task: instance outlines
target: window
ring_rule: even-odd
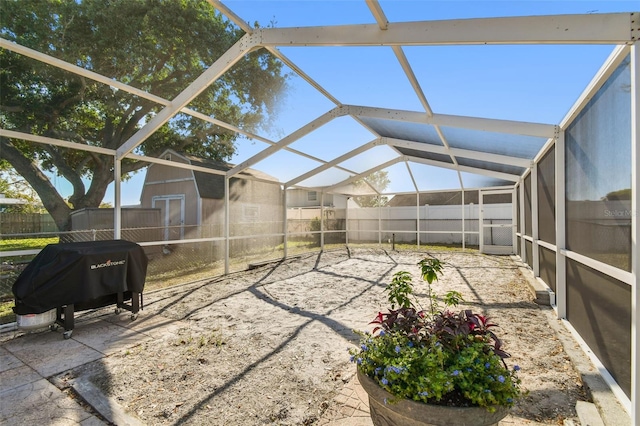
[[[242,209],[243,215],[243,221],[250,222],[257,221],[259,217],[260,210],[259,206],[253,205],[244,205]]]
[[[317,201],[317,192],[315,191],[309,191],[307,194],[308,201]]]

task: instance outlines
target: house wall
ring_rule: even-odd
[[[281,187],[279,183],[272,183],[242,179],[232,179],[230,183],[230,231],[232,236],[283,232],[283,196]]]
[[[311,191],[299,189],[292,189],[287,191],[287,208],[304,207],[319,207],[320,205],[322,194],[317,192],[316,200],[308,200],[308,193]],[[330,194],[324,194],[324,206],[329,206],[337,208],[347,208],[347,197],[342,195]]]
[[[201,220],[202,218],[201,232],[203,238],[222,237],[224,236],[224,200],[212,199],[201,199],[202,213]]]

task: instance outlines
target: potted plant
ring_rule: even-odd
[[[405,271],[396,272],[386,290],[391,307],[387,313],[380,312],[372,322],[375,326],[372,332],[356,332],[361,336],[360,347],[350,349],[352,362],[357,364],[358,379],[369,396],[371,418],[375,425],[492,425],[502,419],[521,394],[520,380],[517,376],[518,366],[508,367],[504,359],[510,356],[502,348],[502,343],[493,330],[496,326],[486,317],[468,310],[453,312],[448,309],[441,310],[439,304],[443,303],[448,307],[456,306],[463,300],[460,293],[451,290],[440,301],[431,288],[442,272],[442,263],[436,258],[426,258],[418,263],[423,281],[427,282],[426,294],[429,305],[427,309],[422,309],[413,293],[412,275]]]

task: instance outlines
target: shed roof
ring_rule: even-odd
[[[224,181],[225,177],[224,173],[232,169],[234,165],[228,163],[199,158],[191,155],[170,150],[166,150],[160,157],[164,157],[167,152],[179,155],[188,161],[192,165],[222,172],[219,174],[209,173],[197,170],[193,171],[195,181],[201,198],[218,199],[224,199]],[[229,184],[230,188],[239,185],[243,185],[246,179],[253,180],[257,180],[278,183],[277,178],[256,170],[248,168],[242,171],[238,177],[231,178]]]

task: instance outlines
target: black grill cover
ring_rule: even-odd
[[[12,288],[15,299],[14,313],[21,315],[42,313],[65,305],[85,303],[119,293],[128,293],[130,298],[131,292],[143,293],[148,260],[142,248],[135,243],[123,240],[108,240],[87,242],[52,244],[48,245],[30,262],[17,279]]]

